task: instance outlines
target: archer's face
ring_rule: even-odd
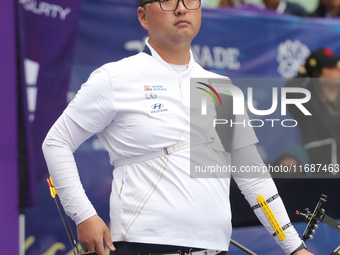
[[[201,8],[194,10],[187,10],[183,4],[184,3],[180,0],[177,9],[173,11],[163,11],[160,7],[159,2],[155,2],[151,3],[145,5],[144,8],[140,7],[138,9],[138,14],[141,24],[148,32],[150,39],[160,47],[164,44],[188,43],[190,44],[192,40],[197,34],[200,28],[201,24]]]

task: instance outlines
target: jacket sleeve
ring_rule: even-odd
[[[232,158],[232,165],[235,166],[238,171],[233,174],[235,181],[250,205],[254,210],[254,212],[260,221],[268,231],[274,237],[276,241],[284,251],[286,254],[290,254],[301,245],[301,241],[294,227],[290,224],[290,220],[287,213],[284,205],[279,195],[275,184],[263,162],[254,144],[250,146],[244,147],[233,151]],[[282,228],[287,227],[284,231],[286,238],[281,241],[275,233],[274,229],[261,207],[258,206],[257,196],[262,195],[267,200],[273,200],[268,204],[278,222]],[[259,172],[254,171],[250,172],[242,172],[242,168],[246,167],[247,166],[260,170]]]
[[[52,127],[48,133],[43,143],[42,147],[44,155],[48,168],[50,174],[54,183],[61,201],[66,213],[74,220],[77,225],[80,223],[96,214],[96,211],[87,197],[81,183],[78,172],[73,153],[83,142],[94,134],[82,128],[64,113],[60,117]]]

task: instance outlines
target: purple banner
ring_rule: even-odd
[[[3,1],[0,10],[0,31],[1,37],[0,46],[0,70],[1,82],[0,105],[0,117],[1,121],[0,130],[0,204],[1,211],[0,218],[0,241],[1,253],[17,255],[19,251],[18,217],[19,217],[18,186],[17,142],[17,138],[16,91],[16,76],[15,53],[15,34],[14,3],[11,1]]]
[[[21,64],[23,72],[22,77],[25,118],[27,165],[27,181],[26,204],[35,203],[37,198],[37,184],[47,170],[41,149],[42,143],[49,129],[65,108],[72,61],[74,53],[75,41],[80,10],[82,0],[47,0],[43,1],[27,0],[19,0],[18,10],[20,33]]]

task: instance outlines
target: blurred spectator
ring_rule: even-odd
[[[266,8],[269,8],[274,10],[279,14],[284,14],[282,13],[290,14],[298,16],[304,17],[308,15],[304,8],[299,5],[298,4],[289,2],[285,0],[262,0]]]
[[[332,18],[340,16],[340,0],[319,0],[319,4],[317,8],[313,13],[308,16],[310,17],[317,17]]]
[[[311,163],[324,165],[329,164],[338,164],[340,157],[340,56],[335,56],[331,49],[325,48],[313,51],[306,61],[304,73],[300,73],[304,71],[301,68],[298,77],[307,77],[300,79],[296,78],[291,80],[286,87],[303,87],[307,89],[311,92],[311,99],[302,105],[313,115],[309,116],[304,115],[295,105],[289,105],[289,110],[293,116],[298,122],[303,140],[304,146],[308,152]],[[288,98],[301,98],[302,93],[289,93]]]
[[[308,155],[306,151],[300,144],[292,143],[284,148],[280,153],[277,159],[270,165],[277,166],[281,166],[285,167],[290,170],[288,172],[282,171],[276,171],[278,172],[273,171],[271,174],[273,178],[295,178],[308,177],[308,173],[302,171],[306,165],[310,163]]]
[[[242,5],[244,2],[244,0],[220,0],[219,3],[219,7],[233,7]]]

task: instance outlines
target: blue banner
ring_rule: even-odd
[[[231,78],[235,85],[239,86],[247,96],[247,87],[253,87],[254,92],[253,101],[258,109],[269,109],[272,101],[272,87],[280,88],[285,85],[286,79],[293,77],[313,49],[328,46],[340,55],[340,46],[338,42],[340,37],[339,21],[302,18],[293,16],[281,16],[265,12],[255,12],[228,8],[226,9],[204,9],[202,13],[202,28],[192,43],[192,48],[196,61],[206,69]],[[105,63],[115,61],[142,51],[147,33],[139,24],[136,13],[137,4],[129,3],[125,4],[101,1],[94,3],[88,0],[82,8],[87,17],[81,20],[77,47],[70,88],[70,100],[76,93],[80,84],[86,81],[91,72]],[[273,128],[268,125],[260,128],[254,128],[259,140],[258,148],[265,163],[273,162],[284,148],[292,143],[300,143],[301,139],[298,128],[284,128],[279,124]],[[251,82],[255,78],[284,78],[270,85]],[[283,120],[279,109],[270,118]],[[234,78],[249,78],[249,83],[239,82]],[[284,119],[290,119],[289,113]],[[259,116],[250,116],[257,120]]]
[[[37,203],[37,191],[36,187],[47,170],[41,147],[43,141],[49,129],[63,111],[67,102],[66,95],[68,90],[72,60],[73,60],[77,29],[80,12],[81,0],[75,0],[71,1],[63,0],[48,0],[44,1],[22,0],[18,0],[18,21],[20,29],[19,40],[20,38],[20,63],[21,67],[23,108],[25,120],[27,172],[26,175],[26,204]]]

